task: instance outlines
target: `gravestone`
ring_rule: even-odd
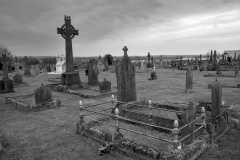
[[[37,88],[34,93],[35,93],[35,102],[37,106],[42,104],[44,103],[51,102],[52,100],[52,95],[51,91],[49,87],[45,86],[42,84],[40,88],[39,86],[38,90]]]
[[[88,69],[85,69],[85,76],[88,76]]]
[[[220,68],[221,64],[221,61],[219,60],[218,64],[217,62],[216,70],[217,70],[216,74],[221,74],[221,66]]]
[[[193,74],[189,66],[187,73],[186,74],[186,88],[185,92],[191,92],[193,87]]]
[[[31,69],[32,73],[31,71],[31,75],[38,76],[40,73],[40,71],[38,67],[36,66],[32,66]]]
[[[214,63],[217,63],[217,53],[215,49],[214,52],[213,58],[215,59],[213,59]]]
[[[119,101],[126,102],[135,101],[137,100],[136,91],[136,87],[135,72],[135,68],[127,54],[128,48],[125,46],[124,45],[123,52],[124,50],[124,55],[122,60],[121,63],[116,66],[117,84],[117,100]]]
[[[237,64],[237,66],[235,68],[235,77],[239,77],[239,64]]]
[[[13,77],[13,83],[15,84],[19,84],[23,83],[23,78],[21,74],[15,74]]]
[[[218,115],[219,115],[221,111],[222,99],[222,87],[221,85],[217,80],[216,78],[216,82],[213,84],[212,89],[212,96],[211,103],[212,101],[211,105],[212,103],[211,110],[211,117],[214,118]]]
[[[212,58],[213,54],[212,50],[211,49],[210,60],[211,62],[213,58],[213,56]]]
[[[0,93],[5,93],[12,92],[14,91],[13,86],[13,82],[10,78],[9,80],[8,73],[7,58],[6,54],[2,54],[2,64],[3,62],[2,66],[3,78],[4,79],[0,80]]]
[[[20,65],[17,63],[15,63],[15,72],[19,72],[20,68]]]
[[[106,81],[106,78],[104,78],[104,81],[99,83],[99,88],[101,95],[103,93],[107,93],[111,92],[111,82],[110,81]]]
[[[103,72],[104,66],[103,62],[100,60],[98,60],[97,67],[97,68],[99,72]]]
[[[151,68],[152,66],[150,60],[151,56],[149,51],[147,57],[148,59],[147,68]]]
[[[88,85],[93,86],[98,85],[99,81],[98,83],[98,74],[97,65],[97,61],[95,59],[91,59],[88,63]]]
[[[182,133],[181,136],[182,138],[190,134],[191,132],[192,134],[182,141],[185,144],[191,144],[195,139],[195,134],[193,132],[195,129],[195,122],[192,121],[196,119],[196,105],[193,104],[195,103],[190,101],[188,105],[188,107],[186,111],[184,112],[183,117],[183,124],[188,124],[188,123],[192,122],[190,125],[189,125],[182,129]]]
[[[25,67],[24,70],[24,76],[31,76],[30,69],[29,67]]]
[[[154,57],[152,55],[151,60],[151,64],[153,67],[154,63]]]
[[[42,71],[42,73],[47,73],[47,69],[45,68],[43,68]]]
[[[79,85],[81,84],[80,77],[78,72],[74,72],[73,63],[73,56],[72,43],[72,39],[76,36],[74,35],[78,35],[78,30],[75,30],[71,23],[71,19],[69,15],[68,18],[65,14],[65,19],[64,17],[65,23],[61,28],[57,28],[57,33],[63,35],[61,36],[65,39],[66,57],[66,72],[62,73],[61,76],[61,84],[64,85],[70,86],[75,84]]]
[[[51,72],[51,68],[49,67],[47,67],[47,72]]]

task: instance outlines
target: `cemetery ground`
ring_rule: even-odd
[[[23,82],[28,82],[28,86],[23,86],[18,88],[14,88],[15,92],[0,95],[0,133],[7,145],[4,148],[2,159],[21,160],[38,160],[47,159],[51,160],[55,159],[57,160],[94,159],[99,160],[132,159],[116,152],[111,152],[102,156],[98,155],[98,150],[100,144],[88,138],[75,134],[76,130],[76,124],[79,120],[79,101],[84,102],[82,107],[102,102],[111,100],[111,95],[97,98],[83,98],[76,95],[52,91],[52,96],[61,100],[62,107],[30,112],[24,112],[13,108],[9,105],[5,103],[5,96],[14,96],[25,95],[33,93],[35,89],[41,86],[41,83],[46,84],[53,84],[47,79],[52,78],[60,77],[59,74],[52,75],[48,74],[44,74],[34,77],[23,77]],[[202,100],[211,102],[211,91],[207,85],[214,83],[215,77],[202,77],[205,73],[214,73],[210,71],[205,72],[193,71],[193,93],[184,93],[185,87],[186,71],[173,70],[167,69],[156,69],[158,80],[149,81],[150,76],[150,72],[146,73],[136,73],[136,84],[137,100],[151,99],[153,103],[161,102],[168,103],[166,102],[187,103],[190,101],[197,103]],[[219,159],[240,159],[240,150],[238,149],[240,144],[240,126],[227,132],[217,143],[217,147],[209,148],[199,159],[203,160],[208,159],[212,160]],[[222,98],[226,105],[240,104],[240,88],[222,88]],[[100,83],[105,78],[112,83],[112,90],[116,90],[116,73],[101,72],[99,76]],[[240,84],[240,78],[230,78],[222,77],[217,79],[221,84],[232,85]],[[141,136],[136,136],[132,137],[129,133],[130,139],[134,138],[143,143],[146,143]],[[80,76],[82,83],[87,83],[87,78],[82,71]],[[99,110],[110,107],[111,103],[105,105],[101,105],[94,108]],[[223,71],[223,74],[234,75],[234,71]],[[9,73],[10,80],[14,73]],[[95,116],[94,114],[92,118],[100,118]],[[156,139],[151,143],[157,143]]]

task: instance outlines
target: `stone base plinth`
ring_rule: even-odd
[[[81,84],[80,77],[78,72],[65,72],[61,74],[61,83],[62,85],[71,86],[76,84],[80,85]]]
[[[5,93],[14,92],[13,81],[14,80],[8,79],[3,79],[5,80],[0,80],[0,93]]]

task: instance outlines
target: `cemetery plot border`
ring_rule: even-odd
[[[117,93],[118,92],[114,91],[106,93],[100,93],[98,90],[94,90],[88,88],[89,86],[85,84],[86,85],[82,84],[81,83],[82,87],[81,89],[78,89],[78,91],[74,90],[73,86],[70,87],[64,86],[60,84],[50,84],[46,85],[53,91],[58,92],[64,92],[62,93],[77,95],[84,98],[97,98],[109,95],[109,94],[113,94],[116,95]],[[95,94],[83,93],[84,91],[85,90],[94,91],[92,92],[96,91],[96,92]],[[97,91],[99,92],[97,94]]]
[[[113,100],[105,103],[112,103],[112,107],[102,110],[98,110],[98,111],[90,109],[91,107],[99,105],[97,104],[90,106],[83,107],[81,101],[79,102],[80,106],[80,119],[77,123],[77,134],[78,134],[92,138],[103,144],[105,143],[106,145],[99,148],[99,155],[107,152],[111,147],[132,157],[140,159],[177,159],[181,158],[185,159],[189,159],[200,154],[206,149],[202,146],[207,144],[207,139],[202,137],[208,137],[206,130],[206,125],[205,120],[206,116],[204,107],[202,110],[202,113],[200,117],[193,119],[180,127],[178,124],[178,120],[173,120],[172,122],[173,127],[169,128],[154,124],[150,123],[143,122],[141,118],[137,120],[131,119],[133,117],[124,117],[124,111],[120,107],[121,104],[128,105],[129,103],[122,102]],[[173,134],[174,140],[164,139],[158,136],[151,135],[123,127],[120,127],[120,122],[123,123],[127,122],[137,124],[143,126],[156,128],[166,130],[168,130],[170,134]],[[139,144],[139,143],[129,139],[123,135],[123,131],[132,133],[138,135],[159,140],[165,143],[169,143],[169,148],[165,151],[160,151],[154,148],[152,148],[146,145]],[[116,128],[116,131],[112,134],[98,129],[99,124],[103,124],[112,127]],[[107,116],[104,118],[96,119],[90,118],[90,116],[96,114]],[[186,117],[191,116],[191,114],[187,114],[196,111],[189,109],[181,116]],[[202,121],[201,125],[195,129],[195,121]],[[128,108],[139,106],[139,105],[131,103]],[[109,123],[110,118],[117,122],[114,124]],[[107,114],[106,110],[111,110],[113,113]],[[195,138],[194,134],[195,135],[200,134],[200,130],[202,135]],[[145,115],[145,119],[151,119],[151,115],[147,117]],[[184,130],[186,134],[179,137]],[[191,102],[189,108],[194,108]],[[193,141],[186,141],[186,140],[190,138]],[[84,110],[90,113],[83,113]],[[113,105],[115,101],[118,105]],[[184,145],[185,141],[189,145]],[[155,109],[157,107],[150,107]],[[186,121],[188,119],[182,118]],[[191,131],[188,130],[191,128]],[[167,105],[163,105],[164,107]],[[84,120],[91,120],[87,121]]]
[[[30,111],[37,111],[44,110],[48,108],[57,108],[61,106],[61,101],[58,99],[50,101],[52,102],[43,103],[38,105],[34,104],[27,104],[17,99],[23,99],[30,98],[28,97],[34,98],[34,93],[30,93],[32,94],[23,95],[12,97],[6,97],[5,102],[6,104],[10,104],[10,106],[21,111],[29,112]]]

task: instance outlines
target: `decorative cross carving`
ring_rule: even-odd
[[[74,72],[73,63],[73,58],[72,43],[72,39],[76,36],[74,35],[78,35],[78,30],[74,30],[76,29],[71,25],[71,20],[70,16],[66,16],[65,14],[64,21],[65,19],[65,24],[63,24],[61,28],[57,28],[57,34],[61,34],[64,39],[65,39],[66,55],[66,72]]]
[[[127,56],[127,53],[128,49],[125,45],[123,49],[124,52],[124,56]]]

